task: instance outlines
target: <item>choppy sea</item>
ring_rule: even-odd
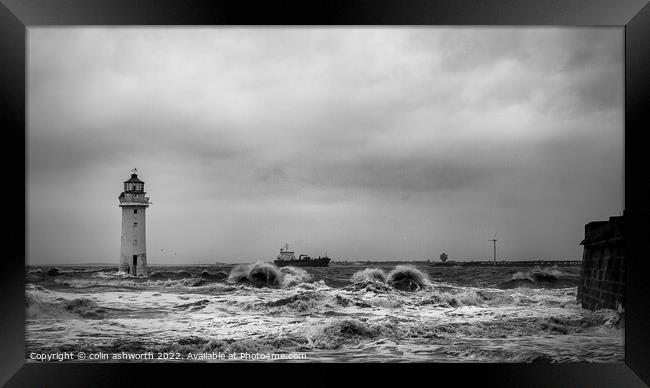
[[[580,267],[442,267],[424,263],[334,263],[326,268],[277,268],[271,263],[258,263],[238,265],[149,266],[149,277],[135,277],[119,272],[116,266],[90,266],[26,267],[26,358],[30,361],[30,354],[72,351],[102,352],[241,353],[306,354],[307,361],[352,362],[622,362],[624,353],[623,315],[613,310],[589,311],[575,301]]]

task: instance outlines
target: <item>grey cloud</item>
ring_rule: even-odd
[[[355,189],[363,189],[383,192],[387,191],[410,192],[453,191],[470,188],[494,171],[489,170],[486,166],[473,166],[445,160],[436,160],[429,157],[415,156],[395,158],[378,155],[367,158],[356,158],[352,160],[341,160],[323,164],[301,172],[300,180],[305,181],[322,189],[334,188]]]
[[[339,246],[342,258],[386,257],[408,251],[413,257],[426,257],[444,245],[466,258],[481,256],[480,244],[469,244],[467,235],[499,226],[518,237],[503,253],[524,258],[541,251],[561,257],[574,254],[576,236],[570,233],[553,248],[540,248],[539,230],[554,228],[553,220],[562,220],[565,230],[582,230],[583,223],[619,210],[623,190],[616,187],[622,172],[622,30],[607,28],[392,28],[31,28],[29,32],[28,79],[28,137],[30,253],[32,261],[76,260],[81,257],[112,258],[119,248],[106,241],[119,238],[119,220],[115,199],[130,168],[139,167],[155,205],[150,211],[149,250],[172,242],[183,257],[205,257],[214,253],[237,260],[265,258],[276,241],[296,240]],[[94,198],[82,203],[69,199],[69,191]],[[179,224],[192,229],[192,238],[179,236]],[[43,225],[62,225],[51,235]],[[406,246],[398,236],[407,234],[413,243]],[[69,214],[93,214],[93,220]]]

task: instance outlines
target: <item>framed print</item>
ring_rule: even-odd
[[[650,315],[644,246],[648,213],[643,130],[647,126],[649,7],[641,0],[606,5],[596,2],[424,2],[268,3],[254,7],[230,2],[175,2],[129,3],[52,1],[45,4],[4,0],[2,14],[4,126],[11,135],[5,193],[10,194],[9,248],[3,273],[4,379],[8,386],[140,385],[181,376],[226,376],[235,383],[280,385],[290,378],[322,385],[390,383],[442,375],[464,384],[486,381],[496,386],[639,386],[649,383],[647,321]]]

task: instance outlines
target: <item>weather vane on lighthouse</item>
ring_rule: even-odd
[[[144,182],[137,177],[137,168],[131,169],[131,176],[128,180],[124,182],[124,190],[119,197],[119,205],[122,209],[122,228],[121,241],[120,270],[135,276],[147,274],[145,214],[146,208],[150,205],[149,198],[145,196],[144,186]]]

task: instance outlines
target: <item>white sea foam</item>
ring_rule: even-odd
[[[495,288],[460,286],[416,277],[413,267],[391,269],[383,282],[373,269],[348,273],[352,283],[338,288],[329,286],[302,268],[279,268],[266,265],[248,265],[231,270],[229,282],[194,283],[203,279],[200,272],[162,271],[158,278],[148,279],[103,275],[48,277],[44,287],[40,284],[28,284],[26,288],[26,307],[28,315],[26,344],[29,350],[46,351],[68,346],[79,350],[126,351],[164,349],[190,352],[243,350],[277,352],[306,352],[310,360],[347,361],[496,361],[509,362],[539,360],[614,361],[622,357],[622,316],[611,310],[592,312],[583,309],[575,301],[576,287],[554,288]],[[415,292],[402,291],[388,284],[389,279],[397,281],[396,273],[408,273],[407,279],[421,284]],[[263,283],[263,287],[252,286],[251,279]],[[512,275],[505,273],[501,279],[507,279]]]

